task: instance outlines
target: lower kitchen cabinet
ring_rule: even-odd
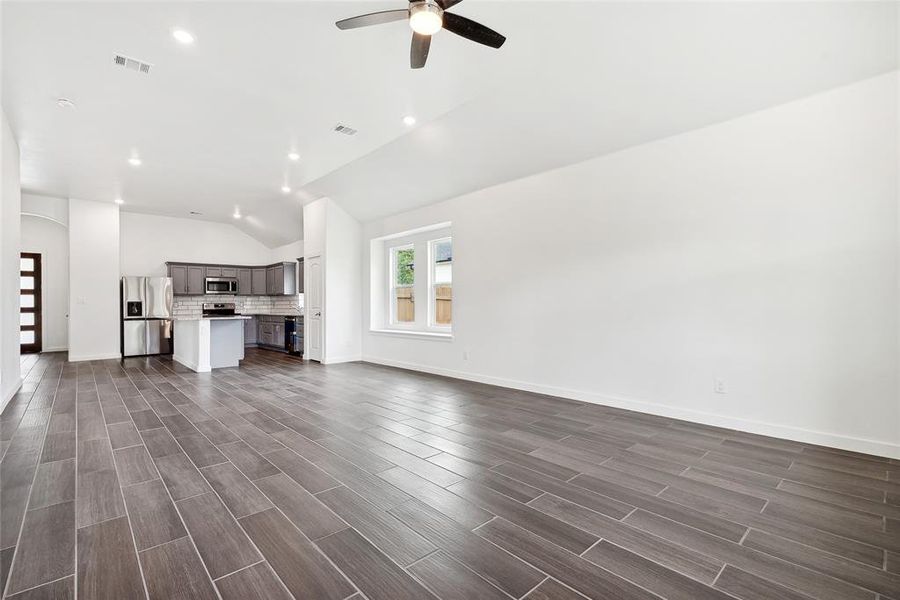
[[[252,317],[244,321],[244,342],[245,346],[250,346],[258,344],[258,323],[256,317]]]

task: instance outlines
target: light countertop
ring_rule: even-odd
[[[249,320],[252,316],[244,315],[236,315],[232,316],[213,316],[209,317],[199,316],[185,316],[175,317],[175,321],[187,321],[218,320]]]

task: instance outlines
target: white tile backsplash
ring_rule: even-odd
[[[175,317],[200,317],[202,313],[202,304],[208,302],[235,303],[236,312],[246,315],[266,314],[279,315],[303,315],[303,294],[289,296],[230,296],[226,295],[206,296],[175,296],[173,304],[173,312]]]

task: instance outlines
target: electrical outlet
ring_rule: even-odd
[[[721,394],[725,394],[727,391],[726,384],[724,380],[719,378],[714,378],[714,384],[713,388],[715,393]]]
[[[468,350],[464,350],[463,353],[463,359],[464,361],[468,361],[469,359],[469,352]]]

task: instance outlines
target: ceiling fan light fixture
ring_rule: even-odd
[[[430,36],[438,32],[443,27],[443,9],[433,0],[427,0],[422,2],[418,2],[411,5],[409,11],[409,24],[412,30],[421,35]]]

